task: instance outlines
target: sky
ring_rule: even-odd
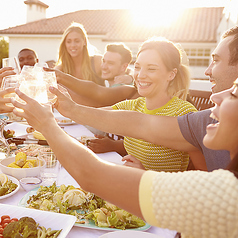
[[[40,0],[50,6],[46,11],[46,17],[49,18],[71,12],[87,9],[131,9],[145,13],[157,13],[156,9],[160,6],[167,7],[167,12],[171,12],[172,16],[172,10],[177,9],[184,7],[196,7],[225,6],[228,0],[118,0],[55,0]],[[0,0],[1,9],[0,20],[0,29],[5,29],[9,27],[12,27],[26,23],[26,10],[27,6],[24,4],[24,0]]]

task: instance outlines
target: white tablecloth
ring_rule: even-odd
[[[73,227],[67,237],[68,238],[84,237],[85,238],[97,238],[106,233],[107,231],[85,228],[77,227]],[[76,124],[74,125],[64,126],[64,130],[69,134],[76,138],[80,138],[82,135],[93,136],[93,135],[88,129],[81,125]],[[59,175],[58,184],[72,185],[76,187],[79,187],[78,183],[74,180],[72,176],[62,167]],[[158,235],[158,238],[174,238],[177,232],[166,229],[163,229],[155,227],[151,227],[148,231],[144,231]],[[5,199],[1,200],[0,201],[1,204],[17,205],[21,199],[26,193],[21,187],[18,192],[14,195]],[[115,152],[105,153],[97,154],[101,159],[118,164],[122,164],[121,160],[121,156]],[[26,134],[26,130],[25,130],[28,125],[16,123],[13,123],[6,126],[6,129],[11,129],[15,130],[16,136],[18,136]]]

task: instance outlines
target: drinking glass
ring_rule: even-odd
[[[9,58],[3,58],[2,61],[2,67],[13,67],[15,72],[15,73],[19,74],[21,70],[20,71],[20,67],[19,62],[17,57],[11,57]]]
[[[54,153],[50,148],[39,148],[38,152],[38,156],[40,159],[44,159],[46,162],[46,166],[41,168],[41,177],[43,186],[51,186],[54,182],[57,184],[59,172],[60,172],[61,165]]]
[[[22,80],[21,76],[19,75],[11,75],[4,77],[2,82],[1,89],[2,90],[4,90],[10,88],[15,88],[19,87]],[[6,98],[12,97],[14,98],[16,96],[15,92],[13,92],[8,94],[7,94],[3,97],[8,97]],[[7,103],[6,105],[13,106],[11,103]]]
[[[28,96],[34,99],[40,103],[46,104],[47,103],[53,103],[53,102],[56,98],[55,94],[50,93],[49,88],[51,86],[57,87],[57,82],[56,77],[54,72],[48,72],[44,71],[42,67],[32,66],[24,66],[21,72],[21,76],[23,77],[23,80],[20,85],[19,89]]]

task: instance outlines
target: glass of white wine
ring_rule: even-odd
[[[2,61],[2,67],[13,67],[16,74],[19,74],[20,72],[21,71],[19,62],[17,57],[11,57],[9,58],[3,58]]]
[[[24,69],[25,65],[22,70],[21,74],[23,78],[23,80],[21,83],[19,88],[23,93],[39,102],[40,103],[45,104],[49,103],[53,103],[56,98],[55,94],[50,93],[49,88],[51,86],[57,87],[57,82],[55,74],[55,72],[47,72],[42,69],[44,68],[36,67],[31,68],[27,67],[25,68]]]
[[[23,79],[21,76],[22,75],[11,75],[4,77],[2,82],[1,89],[2,90],[4,90],[10,88],[18,88],[20,85]],[[18,121],[22,121],[22,118],[18,117],[12,112],[7,114],[8,118],[8,122]],[[15,92],[13,92],[11,93],[7,94],[3,97],[11,98],[9,97],[16,98],[16,96],[17,96]],[[14,106],[10,103],[6,103],[7,106]]]
[[[22,80],[22,77],[19,75],[11,75],[4,77],[2,82],[1,89],[2,90],[8,89],[9,88],[17,88],[19,87]],[[13,99],[16,95],[15,92],[13,92],[8,94],[7,94],[3,97],[8,97],[6,98],[13,97]],[[6,105],[12,106],[12,104],[10,103]]]

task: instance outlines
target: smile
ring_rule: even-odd
[[[143,88],[144,87],[148,87],[153,83],[142,82],[138,82],[138,85]]]

